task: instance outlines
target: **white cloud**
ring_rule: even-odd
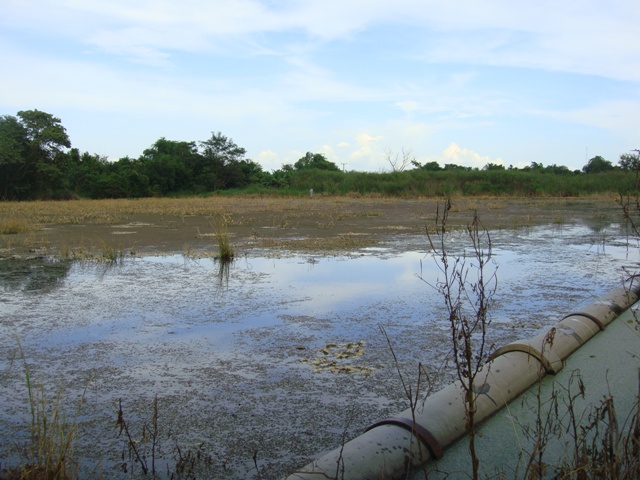
[[[395,107],[396,106],[402,111],[407,114],[411,114],[416,111],[419,110],[419,106],[418,102],[414,101],[404,100],[406,101],[399,101],[395,103]]]
[[[442,164],[453,164],[482,169],[486,164],[491,163],[499,165],[505,164],[501,158],[497,158],[493,159],[489,156],[480,154],[469,149],[461,147],[455,143],[451,143],[442,153],[443,160]]]
[[[283,161],[282,163],[279,159],[279,155],[275,151],[269,150],[265,150],[260,152],[255,160],[262,166],[264,171],[270,171],[278,169],[282,166]]]
[[[367,170],[369,171],[378,169],[383,165],[384,161],[383,150],[381,146],[381,141],[385,138],[381,135],[374,135],[364,132],[358,133],[354,138],[355,142],[348,158],[348,170]]]
[[[147,62],[163,63],[173,52],[218,51],[274,52],[268,45],[270,33],[302,33],[295,43],[348,39],[362,31],[379,25],[412,28],[429,29],[434,35],[427,44],[425,55],[429,61],[514,66],[586,73],[621,79],[640,80],[640,48],[637,26],[640,15],[640,5],[626,0],[563,2],[544,0],[524,4],[498,0],[479,2],[464,0],[439,1],[407,0],[393,2],[365,0],[311,2],[304,0],[294,0],[285,5],[255,0],[219,1],[204,0],[166,1],[159,2],[150,0],[70,1],[33,0],[29,1],[11,1],[5,4],[1,22],[9,30],[20,24],[34,32],[51,32],[95,46],[108,52]]]

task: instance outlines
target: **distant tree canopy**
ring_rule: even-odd
[[[335,171],[340,171],[339,167],[334,163],[329,161],[324,154],[307,152],[304,157],[300,158],[292,167],[296,170],[304,170],[313,169]]]
[[[583,173],[600,173],[610,171],[615,168],[611,162],[606,160],[600,156],[595,156],[589,160],[587,164],[583,168]]]
[[[420,164],[409,150],[403,149],[399,155],[387,150],[387,159],[393,168],[391,172],[344,172],[323,154],[308,152],[293,164],[287,164],[272,172],[264,172],[260,164],[244,157],[247,151],[219,131],[202,141],[176,141],[162,137],[145,149],[138,158],[124,157],[112,162],[103,156],[71,148],[71,142],[59,118],[38,110],[25,110],[13,115],[0,115],[0,200],[107,198],[205,194],[224,190],[302,192],[312,188],[319,193],[345,194],[349,192],[406,195],[547,194],[574,195],[586,192],[627,190],[637,188],[636,178],[640,169],[640,152],[622,154],[616,167],[599,155],[593,158],[582,169],[571,172],[567,167],[534,162],[520,169],[489,162],[482,169],[446,163],[442,168],[436,160]],[[585,175],[609,172],[607,175]],[[408,164],[415,168],[405,170]]]
[[[421,164],[415,160],[412,160],[411,163],[416,169],[419,169],[427,171],[438,171],[442,170],[442,167],[440,167],[439,163],[435,161],[427,162],[423,164]]]
[[[19,111],[16,116],[0,116],[0,198],[9,199],[18,199],[30,197],[39,192],[51,192],[55,189],[64,187],[68,156],[64,153],[71,145],[69,138],[59,118],[39,110]]]
[[[620,168],[626,171],[630,171],[637,172],[640,168],[640,151],[636,151],[636,154],[624,154],[620,155],[618,164]]]

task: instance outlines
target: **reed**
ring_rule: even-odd
[[[213,224],[214,232],[218,248],[218,259],[222,262],[230,262],[235,256],[235,252],[230,240],[230,236],[228,230],[228,225],[229,221],[228,217],[224,215],[220,215]]]
[[[0,218],[0,234],[10,235],[15,234],[23,233],[35,230],[35,225],[28,221],[24,218]]]
[[[62,407],[64,403],[59,391],[54,400],[49,400],[43,385],[34,385],[32,377],[23,350],[18,342],[18,347],[23,365],[30,417],[29,430],[29,442],[24,452],[26,456],[19,466],[11,467],[3,472],[7,478],[14,478],[24,480],[33,480],[48,479],[65,480],[76,479],[80,477],[80,463],[74,459],[74,451],[76,436],[78,429],[78,419],[84,403],[86,389],[83,393],[73,416],[69,418]]]

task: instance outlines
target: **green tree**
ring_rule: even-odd
[[[628,154],[630,153],[621,154],[618,164],[620,168],[626,171],[630,171],[637,172],[640,167],[640,150],[634,150],[638,153],[634,154]]]
[[[606,160],[600,156],[595,156],[589,160],[587,164],[582,168],[583,172],[588,174],[605,172],[613,170],[615,168],[611,162]]]
[[[16,117],[12,116],[0,116],[0,199],[4,200],[9,199],[21,198],[28,189],[28,183],[23,182],[26,172],[25,152],[27,141],[26,130]]]
[[[68,157],[63,150],[72,146],[65,129],[62,125],[60,119],[48,113],[37,110],[18,111],[18,116],[25,128],[27,141],[27,162],[30,167],[28,176],[32,189],[31,196],[38,196],[51,197],[55,191],[66,188],[65,182],[68,165]]]
[[[505,170],[505,167],[502,165],[493,163],[489,162],[491,163],[487,163],[483,168],[483,170],[490,171],[501,170]]]
[[[456,170],[461,171],[470,171],[474,169],[472,167],[468,167],[455,164],[445,164],[443,170],[448,171]]]
[[[443,167],[440,167],[439,163],[435,161],[429,162],[422,164],[414,160],[410,163],[413,165],[418,169],[428,171],[441,171]]]
[[[546,166],[544,171],[550,173],[563,175],[567,174],[571,174],[571,170],[567,167],[563,165],[559,165],[553,164],[548,166]]]
[[[196,147],[193,142],[174,141],[161,137],[150,147],[144,150],[143,154],[139,160],[143,167],[133,169],[147,178],[151,195],[163,195],[193,189],[193,170],[197,168],[198,161]],[[127,162],[122,162],[123,169],[131,169]],[[130,178],[130,174],[120,178]],[[130,187],[126,186],[125,191]]]
[[[90,154],[87,152],[81,153],[74,148],[69,152],[70,166],[67,178],[70,190],[82,196],[96,198],[95,186],[100,175],[106,170],[108,161],[106,157],[102,157],[97,154]]]
[[[12,116],[4,116],[0,118],[0,172],[2,178],[0,182],[2,199],[23,199],[36,196],[50,196],[55,189],[63,188],[67,173],[69,157],[64,150],[72,146],[65,129],[62,125],[60,119],[48,113],[37,110],[27,110],[17,112],[17,118]]]
[[[200,142],[200,153],[203,163],[200,177],[206,186],[208,190],[215,190],[229,187],[233,182],[236,175],[235,173],[238,168],[242,168],[238,164],[242,161],[246,151],[244,148],[240,147],[231,139],[221,134],[221,132],[213,133],[208,140]]]
[[[329,161],[324,154],[307,152],[304,157],[300,158],[293,166],[295,170],[303,170],[314,169],[334,171],[341,171],[339,167],[334,163]]]

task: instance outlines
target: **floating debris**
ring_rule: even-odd
[[[330,342],[325,344],[319,351],[320,356],[312,360],[307,359],[303,359],[301,363],[307,363],[313,366],[316,372],[328,371],[334,373],[354,373],[369,374],[373,372],[376,368],[368,366],[351,364],[348,360],[363,356],[365,352],[364,348],[365,342],[361,340],[357,342],[350,342],[338,344]]]

